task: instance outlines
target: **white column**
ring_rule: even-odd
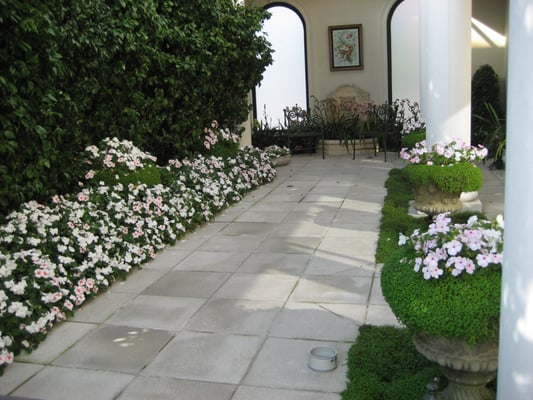
[[[498,400],[524,400],[533,398],[533,199],[533,186],[530,181],[533,174],[533,137],[532,133],[533,121],[533,81],[531,71],[533,71],[533,0],[510,0],[509,16],[507,110],[507,146],[505,180],[505,228],[503,274],[500,330],[498,384]]]
[[[421,78],[420,89],[421,107],[422,115],[426,123],[426,136],[429,147],[433,144],[446,138],[458,137],[470,144],[471,60],[471,17],[472,11],[471,0],[420,0],[420,74]]]

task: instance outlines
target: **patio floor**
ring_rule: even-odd
[[[338,400],[346,385],[346,356],[361,324],[396,324],[395,318],[381,295],[378,266],[373,262],[384,195],[389,169],[403,165],[392,153],[385,164],[382,153],[376,158],[352,160],[350,156],[329,156],[324,160],[318,155],[294,155],[289,166],[278,167],[278,176],[272,183],[262,186],[175,245],[161,252],[157,258],[78,310],[73,318],[56,326],[35,353],[18,356],[0,379],[0,395],[38,399],[74,399],[295,400]],[[490,217],[503,213],[504,171],[490,171],[484,167],[485,183],[479,193],[485,213]],[[308,368],[308,351],[320,343],[334,346],[339,353],[338,367],[330,372],[314,372]]]

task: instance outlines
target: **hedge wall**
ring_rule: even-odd
[[[47,200],[50,195],[71,190],[78,175],[75,156],[87,146],[109,136],[131,140],[154,155],[164,164],[169,158],[188,156],[202,148],[201,131],[212,119],[217,119],[222,126],[235,127],[246,118],[248,110],[247,94],[260,80],[265,69],[272,61],[270,44],[258,33],[267,14],[260,8],[236,6],[232,0],[169,0],[165,1],[147,0],[87,0],[76,2],[61,0],[0,0],[0,215],[4,215],[22,202],[32,199]]]

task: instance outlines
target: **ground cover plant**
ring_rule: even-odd
[[[0,374],[18,353],[35,349],[54,325],[68,317],[88,299],[105,290],[117,280],[125,277],[131,269],[140,267],[164,247],[174,243],[185,234],[211,218],[223,208],[242,199],[243,195],[257,186],[272,180],[275,175],[270,152],[248,147],[239,150],[233,158],[224,158],[213,155],[171,160],[164,166],[157,168],[154,156],[139,149],[129,141],[107,138],[95,146],[89,146],[82,156],[86,169],[78,191],[67,195],[56,195],[49,203],[27,202],[7,217],[7,222],[0,227]],[[214,153],[217,145],[223,144],[224,149],[230,148],[236,137],[214,126],[203,131],[206,144]]]
[[[406,329],[389,326],[377,327],[363,324],[355,343],[350,350],[348,357],[347,389],[342,393],[343,400],[383,400],[420,399],[425,392],[425,387],[433,377],[440,377],[442,387],[446,385],[446,381],[435,365],[431,364],[417,352],[412,343],[412,333]],[[426,217],[416,217],[409,214],[409,203],[414,197],[406,175],[402,169],[392,169],[385,184],[387,191],[384,202],[380,224],[380,232],[375,256],[377,263],[382,263],[398,254],[400,234],[410,235],[415,229],[427,229],[432,220]],[[453,214],[453,221],[458,223],[465,222],[473,215],[483,216],[477,213],[465,212]]]
[[[359,334],[355,343],[348,352],[348,387],[341,395],[343,400],[406,400],[421,399],[425,392],[425,385],[436,377],[442,378],[436,365],[430,362],[418,353],[412,342],[411,335],[407,329],[388,326],[382,326],[362,325],[359,330]]]
[[[385,183],[387,191],[382,210],[382,215],[380,223],[380,231],[375,255],[377,263],[383,263],[399,248],[398,243],[399,233],[405,234],[410,233],[415,230],[427,226],[428,220],[424,218],[416,218],[409,214],[409,202],[414,199],[414,196],[407,177],[404,173],[402,169],[392,169],[389,173],[389,177]]]

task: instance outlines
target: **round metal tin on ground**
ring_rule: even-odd
[[[309,352],[309,368],[315,371],[320,372],[326,372],[331,371],[336,368],[337,364],[337,351],[335,348],[328,346],[319,346],[312,348]]]

